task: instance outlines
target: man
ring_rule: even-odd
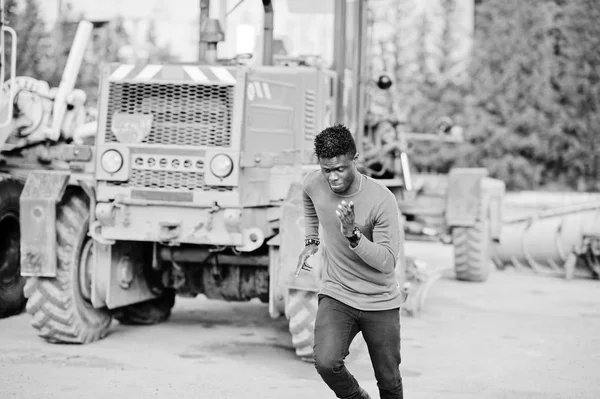
[[[403,244],[398,206],[395,197],[385,186],[357,171],[356,164],[358,156],[353,138],[349,130],[342,124],[325,129],[315,137],[314,146],[321,170],[307,174],[303,184],[304,215],[306,232],[305,247],[299,258],[298,270],[311,270],[311,266],[306,263],[307,259],[316,253],[319,245],[323,245],[322,285],[318,297],[318,308],[315,326],[315,363],[317,371],[338,398],[359,399],[370,398],[344,364],[351,341],[360,330],[368,347],[381,399],[403,398],[403,387],[399,368],[400,360],[400,310],[402,295],[395,272],[397,258]],[[319,222],[323,229],[323,244],[319,239]]]

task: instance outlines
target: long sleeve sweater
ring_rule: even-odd
[[[320,238],[323,247],[321,293],[329,296],[357,309],[367,311],[392,309],[401,306],[402,296],[395,272],[400,252],[403,248],[400,213],[395,197],[388,188],[373,179],[362,175],[363,182],[362,187],[355,194],[344,196],[338,195],[332,191],[320,171],[313,171],[306,176],[303,183],[303,195],[305,230],[306,238]],[[341,200],[354,203],[355,223],[364,235],[354,248],[340,231],[340,221],[335,212]],[[319,232],[319,223],[324,231]]]

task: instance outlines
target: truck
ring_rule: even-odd
[[[0,170],[15,180],[19,175],[25,183],[19,197],[20,245],[20,273],[25,279],[26,309],[39,336],[53,343],[89,343],[107,336],[113,318],[124,324],[153,324],[168,320],[177,296],[202,296],[229,301],[247,301],[255,298],[267,304],[270,317],[286,316],[296,355],[302,359],[311,359],[319,282],[319,272],[295,274],[296,261],[303,244],[303,220],[300,191],[303,176],[318,166],[312,150],[313,138],[323,128],[339,121],[353,127],[359,144],[365,123],[362,111],[366,97],[364,59],[350,56],[364,47],[363,32],[367,1],[334,1],[333,66],[273,65],[273,3],[263,0],[265,14],[262,65],[221,65],[216,54],[217,44],[224,39],[218,21],[207,19],[202,29],[207,52],[204,62],[166,65],[108,64],[101,70],[97,129],[93,145],[73,144],[72,140],[57,140],[58,118],[39,137],[56,139],[50,146],[45,139],[32,147],[3,147],[4,162]],[[482,170],[456,172],[449,200],[455,211],[446,213],[455,237],[466,242],[474,236],[477,245],[462,253],[468,267],[486,267],[488,242],[496,235],[490,224],[491,199],[500,197],[485,184],[494,183]],[[400,285],[413,280],[416,286],[427,281],[414,261],[410,271],[405,260],[399,258],[397,274]],[[402,197],[407,180],[406,170],[398,170],[402,185],[394,178],[389,186]],[[68,101],[62,101],[52,115],[59,118]],[[406,285],[409,298],[419,294]],[[361,24],[346,23],[351,14]],[[313,258],[318,266],[320,253]]]
[[[91,33],[92,24],[86,21],[80,23],[59,87],[51,89],[48,83],[26,76],[16,76],[17,33],[4,22],[4,0],[0,4],[0,79],[3,83],[0,99],[0,318],[20,313],[24,308],[26,300],[24,293],[25,277],[21,276],[21,237],[29,231],[21,232],[21,202],[24,184],[31,172],[42,171],[50,174],[56,172],[69,173],[71,183],[76,184],[80,179],[91,178],[93,152],[91,145],[78,145],[86,135],[93,134],[94,124],[86,106],[86,93],[74,87],[85,49]],[[10,48],[10,58],[5,65],[6,46]],[[41,225],[42,230],[52,231],[54,227]]]

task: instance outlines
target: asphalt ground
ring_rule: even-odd
[[[89,345],[63,345],[49,344],[37,337],[26,313],[0,320],[0,398],[245,398],[268,399],[295,398],[335,398],[315,371],[313,364],[302,362],[295,357],[285,318],[271,320],[266,305],[259,302],[229,303],[199,298],[178,298],[170,321],[160,325],[141,327],[122,326],[115,321],[107,338]],[[430,288],[424,310],[415,317],[402,317],[402,370],[406,399],[442,398],[446,399],[495,398],[527,399],[600,398],[599,368],[600,364],[600,282],[592,280],[568,280],[540,276],[510,269],[494,272],[486,283],[457,282],[450,271]],[[374,399],[378,397],[376,383],[364,343],[357,341],[347,361],[348,367]],[[448,268],[452,263],[452,248],[441,244],[408,242],[407,253],[427,262],[430,268]]]

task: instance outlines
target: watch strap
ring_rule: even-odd
[[[351,243],[355,244],[359,242],[360,238],[362,233],[358,227],[354,227],[353,231],[351,236],[346,236],[346,237]]]

